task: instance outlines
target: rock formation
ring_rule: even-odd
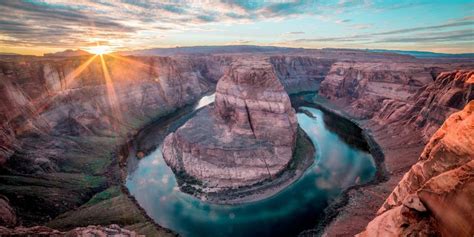
[[[79,227],[69,231],[65,232],[59,231],[45,226],[23,227],[17,227],[13,229],[2,227],[0,225],[0,235],[5,236],[44,236],[59,237],[63,236],[72,237],[104,236],[113,237],[143,237],[146,235],[140,235],[133,231],[128,230],[121,227],[113,224],[109,226],[95,226]]]
[[[283,87],[277,79],[271,65],[261,61],[246,61],[242,60],[233,64],[230,70],[219,80],[216,91],[215,105],[204,109],[175,132],[169,135],[165,140],[163,146],[163,152],[166,162],[177,174],[184,173],[202,182],[204,187],[212,187],[214,192],[226,188],[248,186],[272,177],[284,169],[291,160],[296,138],[297,122],[294,110],[291,106],[289,98]]]
[[[474,101],[470,101],[462,111],[452,114],[432,137],[426,146],[418,161],[406,174],[379,210],[375,219],[369,223],[366,230],[359,236],[419,236],[439,234],[443,236],[472,236],[474,232],[474,215],[474,208],[472,204],[474,196]]]

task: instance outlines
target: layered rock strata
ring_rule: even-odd
[[[447,119],[439,130],[433,135],[416,164],[407,172],[379,210],[377,217],[368,224],[367,229],[359,236],[419,236],[430,235],[453,236],[472,236],[474,232],[473,224],[474,220],[474,208],[472,204],[474,196],[474,100],[467,104],[463,110],[452,115]]]
[[[219,81],[217,87],[215,105],[204,109],[175,132],[169,135],[165,140],[163,146],[163,154],[166,162],[178,174],[183,173],[199,181],[206,187],[213,191],[252,185],[263,180],[271,178],[283,170],[291,160],[296,138],[297,123],[295,112],[283,87],[277,79],[271,65],[261,61],[240,61],[233,64],[231,68]]]

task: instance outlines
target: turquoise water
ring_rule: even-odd
[[[256,202],[238,205],[217,205],[206,203],[194,197],[179,191],[174,175],[171,170],[165,163],[159,148],[141,160],[133,171],[129,173],[126,184],[130,192],[138,202],[157,223],[174,231],[184,236],[294,236],[306,229],[314,227],[323,213],[324,208],[346,188],[357,183],[364,183],[370,181],[375,173],[375,164],[370,154],[347,143],[342,138],[343,134],[337,134],[327,128],[323,118],[324,114],[321,110],[313,108],[303,107],[316,117],[314,119],[303,113],[297,113],[299,125],[309,136],[316,148],[315,162],[305,173],[301,178],[280,192],[269,198]]]

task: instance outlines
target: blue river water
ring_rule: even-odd
[[[174,231],[183,236],[294,236],[306,229],[314,227],[323,213],[324,208],[335,198],[351,185],[368,182],[373,178],[376,170],[372,156],[368,152],[346,143],[344,139],[332,129],[328,129],[324,117],[324,112],[315,108],[301,107],[313,115],[311,117],[304,113],[297,113],[299,125],[308,135],[316,148],[315,161],[313,165],[307,169],[302,177],[280,192],[268,198],[254,202],[236,205],[217,205],[204,202],[179,190],[174,174],[164,162],[160,147],[139,161],[135,169],[128,174],[126,185],[138,202],[157,223]]]

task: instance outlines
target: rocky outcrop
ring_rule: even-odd
[[[231,68],[219,81],[217,87],[215,105],[204,109],[175,132],[169,135],[165,140],[163,146],[163,154],[166,162],[178,174],[184,174],[198,180],[209,191],[217,191],[228,188],[233,188],[252,185],[260,181],[271,178],[284,169],[291,160],[296,138],[297,123],[295,113],[291,106],[289,98],[283,87],[277,79],[270,64],[260,61],[240,61],[233,64]]]
[[[472,236],[474,232],[472,224],[474,220],[472,203],[474,190],[474,135],[474,101],[470,101],[463,110],[451,115],[429,141],[418,161],[404,176],[396,188],[392,192],[378,212],[378,216],[368,225],[366,230],[359,236],[388,236],[438,234],[445,236]]]
[[[100,236],[121,237],[134,237],[143,236],[145,235],[140,235],[133,231],[125,229],[113,224],[109,226],[95,226],[79,227],[67,232],[63,232],[43,226],[25,227],[17,227],[13,229],[6,228],[0,226],[0,235],[4,236],[50,236],[57,237],[61,236],[74,237]]]
[[[2,195],[0,195],[0,226],[4,226],[9,227],[15,226],[17,223],[17,219],[16,214],[14,210],[10,205],[8,198]]]

